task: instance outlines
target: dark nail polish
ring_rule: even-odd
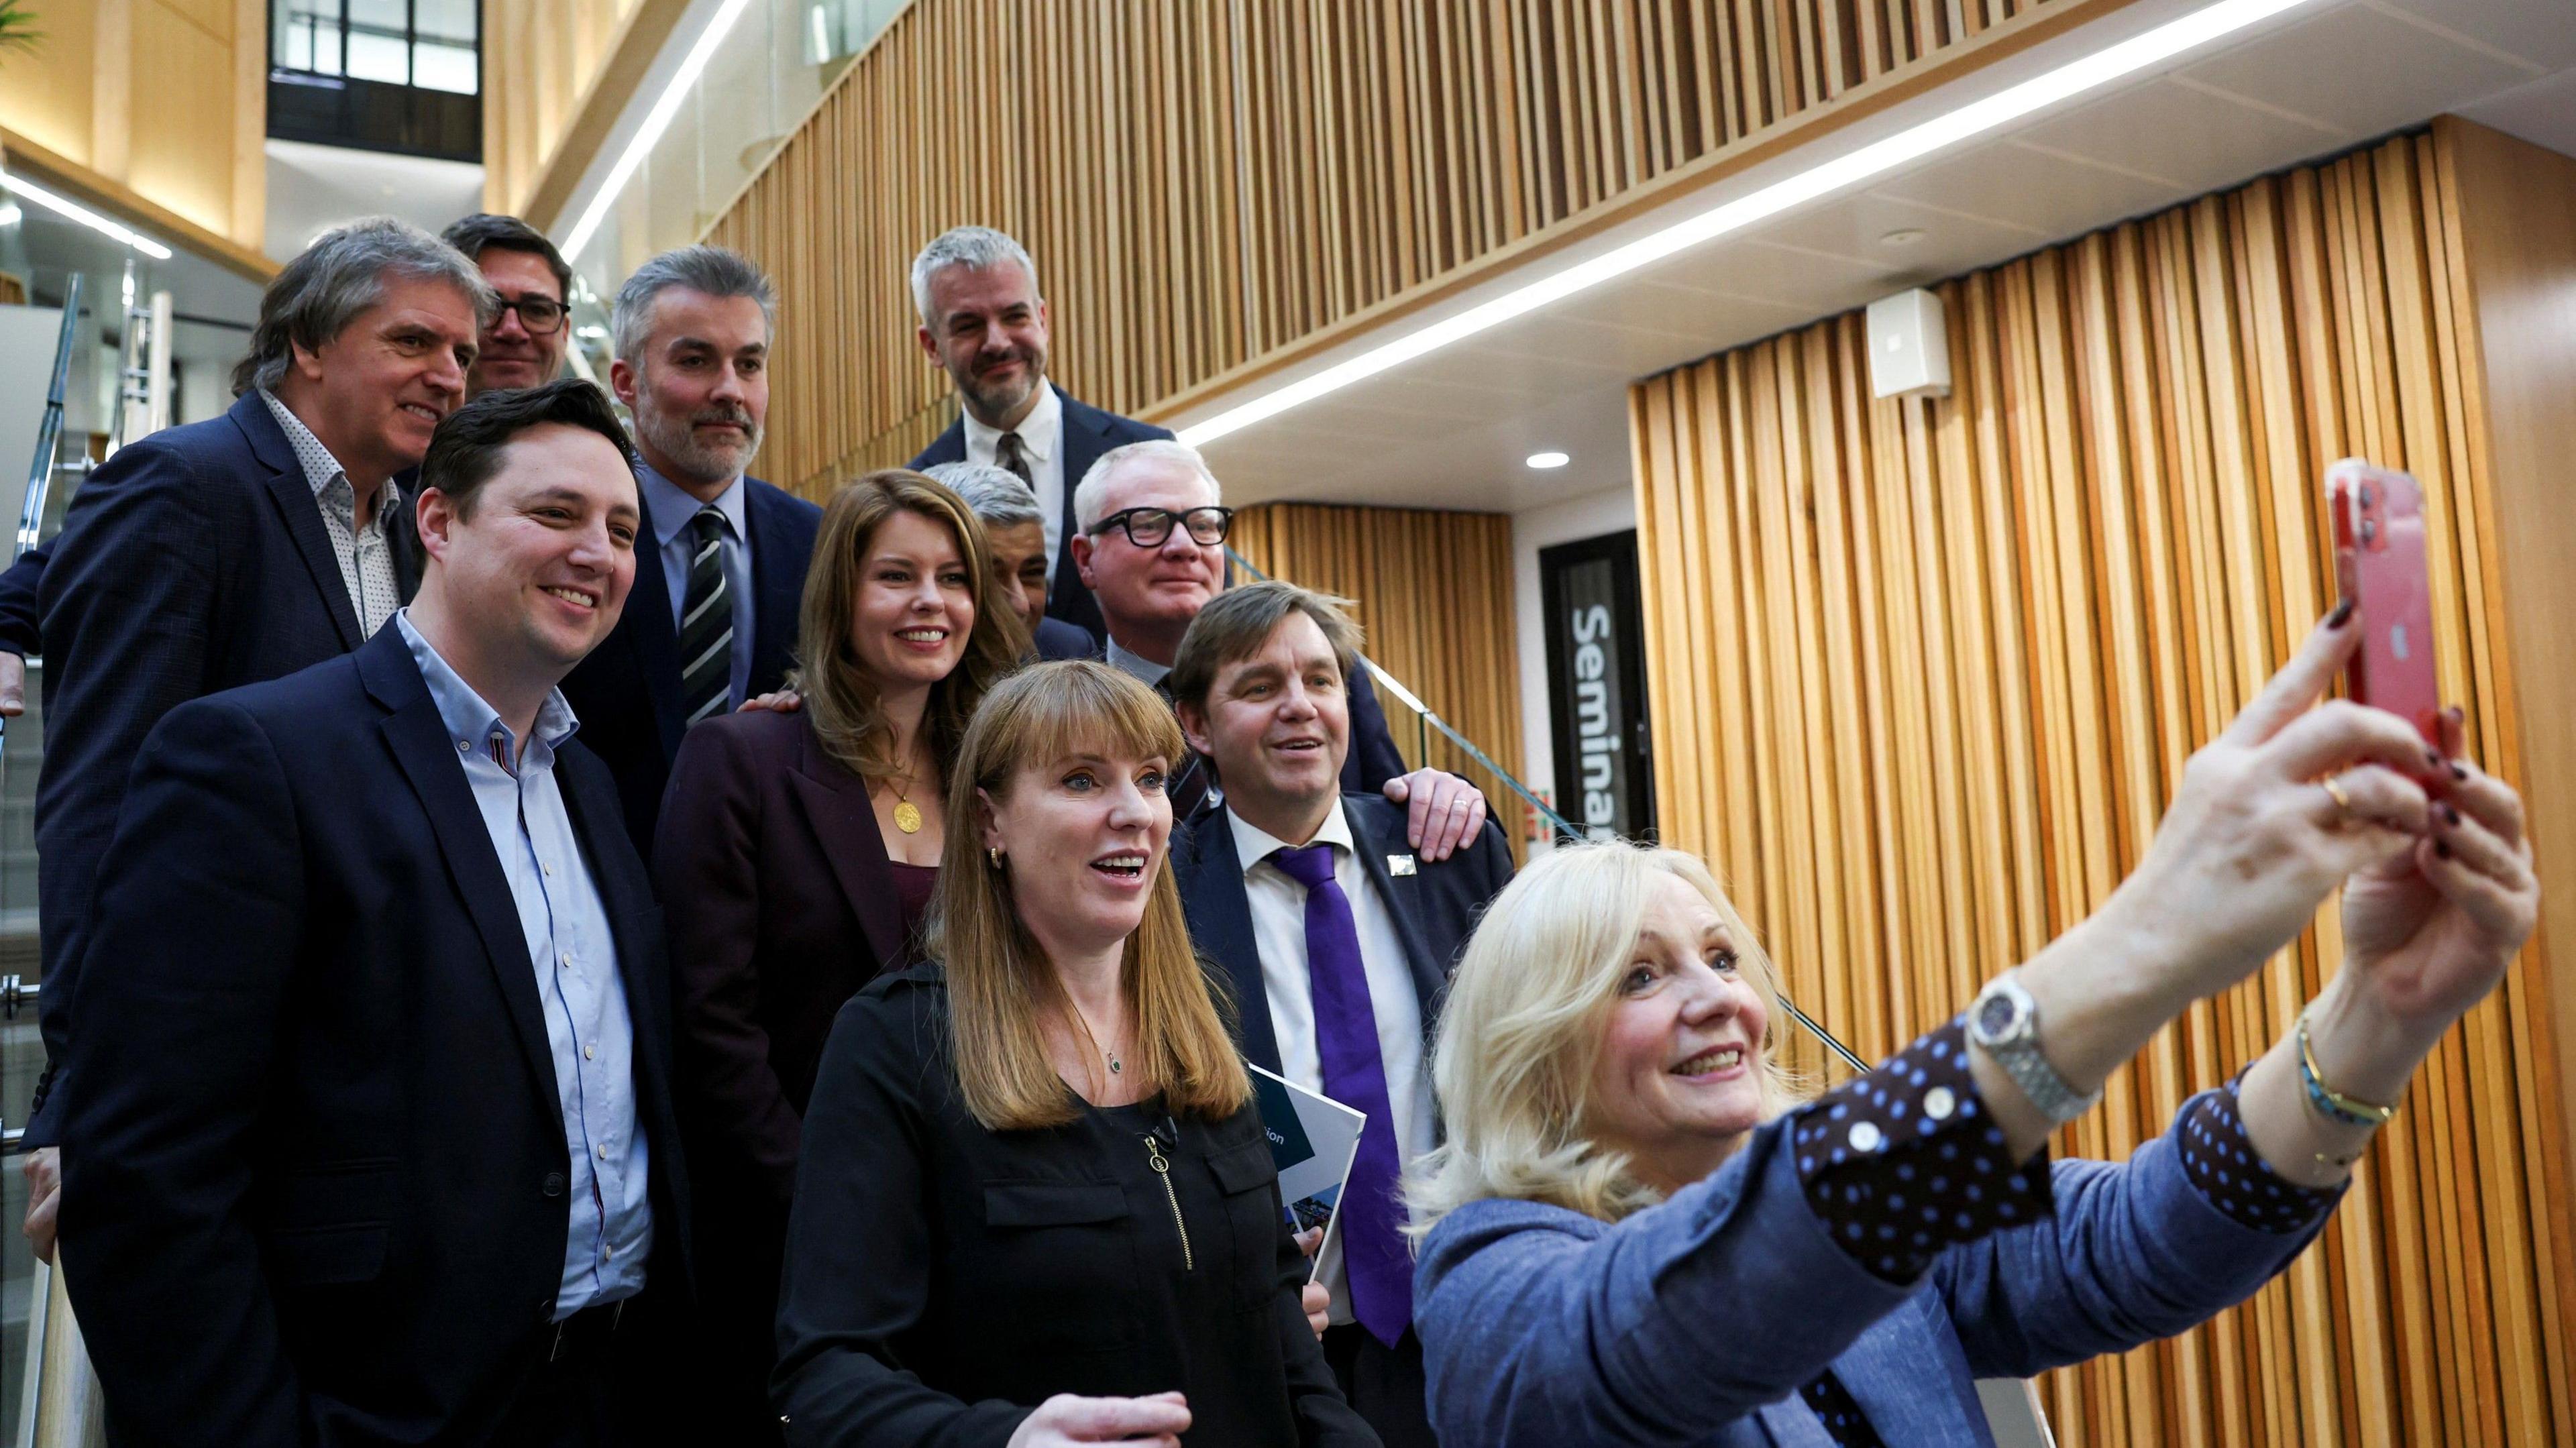
[[[2354,610],[2355,602],[2351,597],[2342,598],[2335,608],[2328,616],[2325,622],[2328,629],[2340,628],[2348,622]]]
[[[2454,763],[2449,766],[2450,773],[2455,780],[2466,781],[2468,777],[2466,769],[2460,764]]]
[[[2449,859],[2452,853],[2447,843],[2443,842],[2436,842],[2436,856],[2443,859]]]
[[[2442,815],[2446,823],[2456,827],[2461,823],[2461,818],[2455,807],[2445,804],[2441,808]]]

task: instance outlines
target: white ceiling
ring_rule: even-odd
[[[483,168],[477,164],[283,140],[267,139],[267,203],[265,251],[280,263],[292,258],[323,232],[352,220],[388,213],[435,233],[461,217],[482,210]]]
[[[1233,501],[1306,500],[1518,511],[1629,482],[1626,388],[1630,380],[1862,305],[1884,294],[1962,273],[2314,158],[2335,154],[2446,112],[2461,112],[2554,148],[2576,153],[2576,11],[2567,0],[2322,0],[2258,31],[1845,194],[1708,243],[1216,440],[1207,450]],[[1881,119],[1882,131],[1935,114],[2192,7],[2181,0],[2146,0]],[[1719,184],[1592,245],[1586,255],[1814,162],[1798,155]],[[1198,408],[1178,422],[1203,419],[1278,383],[1276,378]],[[1534,472],[1522,459],[1550,448],[1573,454],[1570,467]],[[1457,308],[1521,284],[1531,273],[1481,283]],[[1396,334],[1357,338],[1303,370],[1320,368]]]

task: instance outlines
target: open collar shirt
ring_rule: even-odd
[[[380,485],[374,515],[362,526],[356,520],[356,494],[345,470],[308,426],[272,393],[262,388],[259,394],[287,438],[312,489],[362,633],[370,637],[401,604],[385,520],[402,502],[401,490],[390,478]]]
[[[554,1316],[559,1321],[584,1308],[629,1297],[642,1289],[654,1228],[649,1202],[649,1152],[638,1118],[632,1024],[606,907],[578,842],[553,770],[556,752],[579,725],[559,690],[550,692],[524,745],[412,624],[405,610],[394,615],[447,731],[513,895],[545,1020],[570,1166],[566,1255]]]

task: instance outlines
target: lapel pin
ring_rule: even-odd
[[[1387,858],[1387,866],[1392,877],[1408,877],[1417,874],[1416,858],[1410,854],[1389,854]]]

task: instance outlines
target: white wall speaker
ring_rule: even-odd
[[[1929,291],[1918,288],[1875,301],[1867,309],[1867,329],[1873,396],[1946,398],[1952,389],[1944,310],[1941,300]]]

